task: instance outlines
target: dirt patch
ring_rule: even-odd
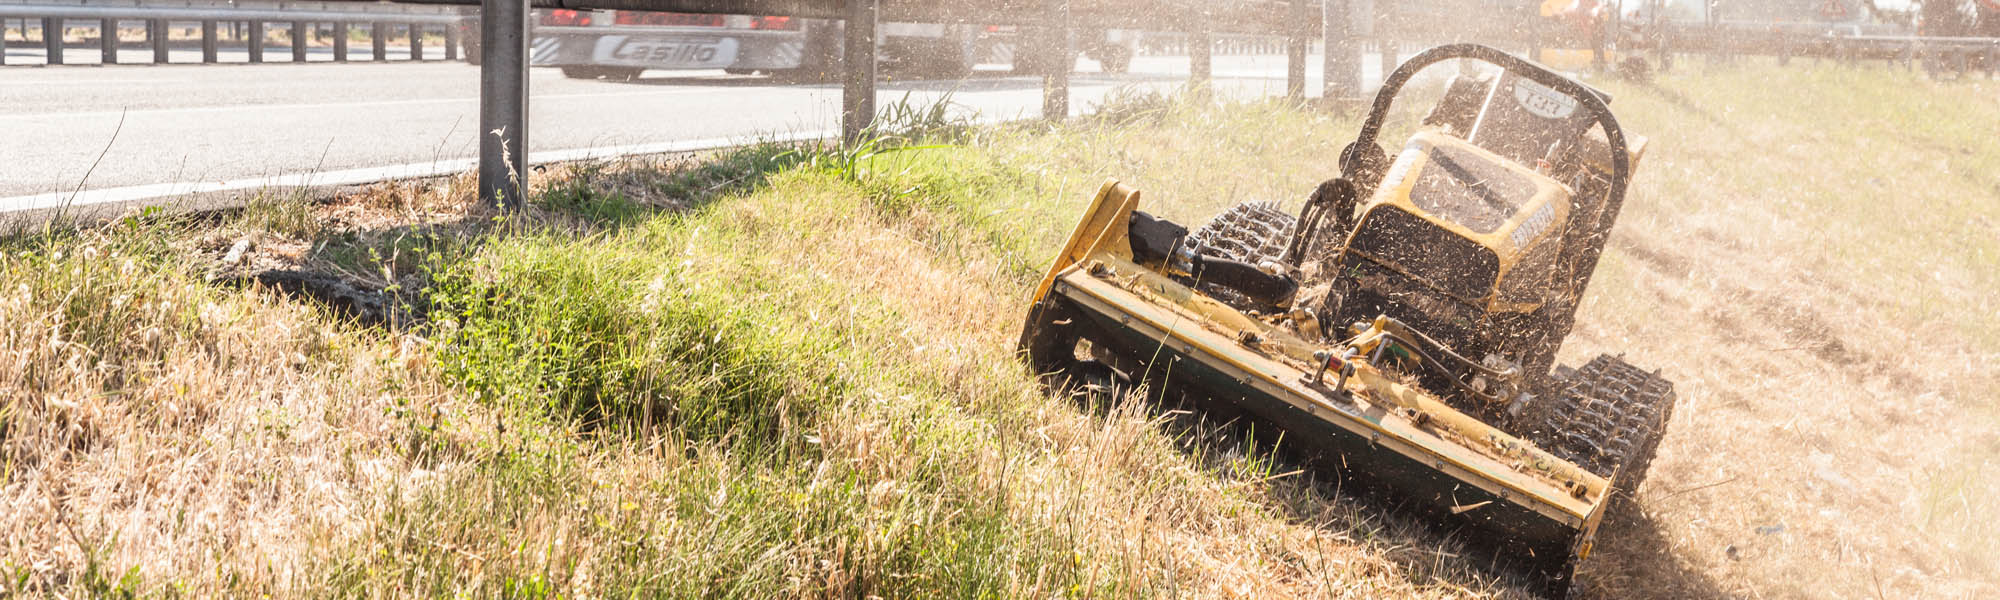
[[[338,315],[371,326],[386,326],[401,322],[410,322],[409,311],[400,308],[399,297],[356,280],[346,279],[334,274],[293,269],[272,269],[259,272],[238,281],[242,283],[254,282],[283,293],[312,300]]]

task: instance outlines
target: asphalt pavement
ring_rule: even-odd
[[[0,68],[0,211],[165,197],[204,191],[358,182],[466,170],[477,153],[477,67],[461,63],[259,64],[255,65],[133,65]],[[530,159],[535,161],[685,150],[771,139],[825,136],[838,128],[840,88],[832,84],[783,84],[764,77],[697,71],[652,71],[635,81],[573,80],[552,69],[531,70]],[[964,81],[887,81],[880,85],[878,104],[929,104],[948,98],[956,115],[988,121],[1040,117],[1042,81],[985,68]],[[1118,87],[1167,89],[1183,85],[1189,68],[1186,57],[1140,57],[1129,74],[1102,74],[1086,59],[1072,79],[1072,113],[1087,113]],[[1283,56],[1216,56],[1213,63],[1217,94],[1246,96],[1283,94],[1285,69]],[[1318,90],[1318,64],[1313,64],[1307,89]],[[1379,78],[1368,59],[1367,81]]]

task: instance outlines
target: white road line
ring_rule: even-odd
[[[0,198],[0,213],[15,211],[90,205],[207,193],[261,189],[365,184],[375,182],[456,174],[477,168],[477,158],[460,158],[417,163],[211,182],[175,182],[89,190],[76,193],[58,192]],[[837,131],[821,130],[782,134],[760,135],[532,152],[528,158],[531,164],[610,158],[623,156],[703,151],[766,142],[792,142],[836,138]]]
[[[181,83],[195,81],[190,78],[166,78],[164,79],[17,79],[12,82],[25,85],[66,85],[89,84],[126,83]]]
[[[55,192],[0,198],[0,214],[16,211],[69,207],[245,190],[367,184],[385,181],[450,175],[471,171],[477,167],[477,158],[457,158],[425,162],[312,173],[300,173],[212,182],[175,182],[86,190],[79,192]],[[529,163],[536,164],[613,158],[625,156],[695,152],[764,143],[782,143],[834,139],[840,135],[837,128],[765,134],[530,152]],[[1007,120],[990,115],[979,115],[968,120],[974,124],[993,125]]]
[[[102,111],[62,112],[0,114],[0,119],[104,118],[125,115],[220,112],[234,112],[243,110],[353,108],[464,103],[478,103],[478,97],[462,98],[383,100],[356,102],[301,103],[285,104],[246,104],[242,105],[154,108]],[[612,92],[535,95],[530,100],[557,100],[591,98],[661,96],[712,93],[716,90],[702,89],[676,89],[635,92]]]

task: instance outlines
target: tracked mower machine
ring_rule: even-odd
[[[1038,288],[1020,343],[1027,361],[1054,386],[1147,384],[1148,390],[1283,431],[1283,445],[1301,450],[1342,477],[1372,484],[1439,518],[1469,543],[1494,549],[1499,561],[1539,576],[1554,597],[1565,594],[1575,562],[1586,557],[1612,498],[1638,486],[1673,405],[1671,383],[1608,354],[1577,368],[1551,367],[1617,215],[1645,140],[1627,137],[1609,110],[1607,95],[1535,64],[1482,45],[1449,45],[1423,52],[1387,76],[1356,139],[1341,152],[1339,177],[1319,185],[1295,216],[1266,203],[1239,204],[1194,230],[1140,211],[1140,192],[1113,180],[1101,188]],[[1393,159],[1376,141],[1395,96],[1419,70],[1456,58],[1498,66],[1496,74],[1453,77],[1444,95]]]

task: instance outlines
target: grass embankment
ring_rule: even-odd
[[[1031,596],[1506,596],[1512,592],[1391,511],[1332,493],[1228,438],[1164,429],[1142,405],[1094,411],[1040,393],[1010,354],[1029,286],[1103,176],[1120,176],[1146,190],[1148,208],[1191,223],[1240,199],[1296,200],[1327,174],[1354,122],[1275,106],[1130,102],[1111,116],[1064,127],[965,130],[886,154],[753,148],[694,166],[640,162],[574,168],[547,178],[532,215],[498,219],[463,206],[464,182],[387,190],[318,207],[273,201],[218,222],[145,220],[6,241],[0,263],[0,376],[6,585],[38,591],[335,595]],[[1624,122],[1656,140],[1567,355],[1619,350],[1680,382],[1682,403],[1632,522],[1610,525],[1581,583],[1600,596],[1966,594],[1989,593],[2000,412],[1994,406],[1996,243],[1990,235],[2000,151],[1974,127],[2000,115],[1988,83],[1936,84],[1895,72],[1745,67],[1674,75],[1648,87],[1608,84]],[[298,299],[209,282],[221,249],[247,236],[261,252],[403,290],[430,320],[412,328],[360,328]],[[1965,130],[1932,123],[1958,113]]]

